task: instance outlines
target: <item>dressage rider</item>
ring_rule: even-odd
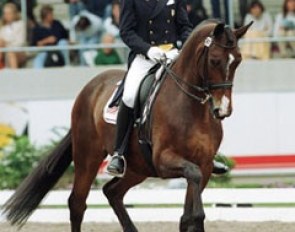
[[[110,163],[106,170],[112,175],[120,177],[124,174],[126,167],[125,157],[129,138],[134,122],[134,115],[133,111],[135,104],[135,99],[141,83],[147,73],[159,60],[165,56],[172,59],[176,58],[178,51],[184,43],[192,31],[192,27],[189,21],[186,9],[186,0],[121,0],[120,33],[122,39],[127,45],[131,51],[129,55],[129,69],[125,80],[123,97],[119,109],[117,121],[117,127],[114,154]],[[219,163],[214,162],[214,171],[217,173],[224,173],[228,168]]]

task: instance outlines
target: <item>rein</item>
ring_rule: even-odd
[[[164,68],[166,72],[172,79],[180,89],[180,90],[188,96],[195,100],[199,101],[201,104],[205,104],[211,97],[208,93],[207,95],[206,92],[202,87],[188,83],[189,82],[186,82],[181,78],[168,66],[166,62],[160,62],[161,64]],[[182,84],[183,84],[199,92],[204,93],[205,97],[203,98],[196,95],[186,90]]]
[[[204,42],[204,48],[202,52],[201,58],[203,61],[203,65],[204,67],[203,72],[201,76],[203,80],[203,85],[202,87],[197,85],[195,85],[185,81],[179,76],[171,69],[172,65],[170,67],[167,63],[167,59],[161,60],[159,62],[164,68],[167,73],[172,79],[183,93],[184,93],[191,98],[201,103],[202,104],[204,104],[212,98],[212,96],[210,92],[211,90],[222,89],[229,89],[233,87],[233,83],[230,81],[226,81],[219,83],[211,83],[209,82],[208,65],[208,55],[210,47],[214,44],[217,46],[227,49],[232,49],[236,47],[237,45],[235,44],[230,46],[221,44],[214,41],[214,36],[212,35],[208,37],[207,37]],[[200,97],[186,89],[183,85],[184,85],[205,95],[203,96],[205,97]]]

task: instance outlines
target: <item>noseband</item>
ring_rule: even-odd
[[[185,81],[176,74],[167,64],[167,60],[160,62],[169,76],[171,77],[183,93],[184,93],[191,98],[198,101],[202,104],[204,104],[212,98],[211,91],[221,89],[231,89],[233,86],[233,82],[227,80],[223,82],[217,83],[212,83],[209,81],[208,58],[210,47],[214,44],[219,47],[226,49],[231,49],[236,48],[237,44],[229,45],[231,46],[218,43],[213,39],[215,39],[213,33],[204,40],[204,47],[200,58],[198,64],[202,61],[203,65],[203,71],[201,75],[203,82],[202,86],[192,84]],[[191,89],[195,90],[200,93],[204,94],[204,97],[200,97],[191,92],[184,87],[184,85]]]

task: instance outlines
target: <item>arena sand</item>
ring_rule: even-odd
[[[229,222],[215,221],[217,222],[206,222],[206,232],[295,232],[295,223],[268,222],[257,223],[253,223]],[[21,229],[20,232],[69,232],[70,228],[69,224],[47,224],[29,223]],[[158,222],[156,223],[136,223],[137,227],[140,232],[178,232],[178,223],[162,222]],[[121,232],[121,229],[117,223],[108,224],[100,223],[84,223],[82,232]],[[16,232],[17,229],[5,223],[0,223],[0,232]]]

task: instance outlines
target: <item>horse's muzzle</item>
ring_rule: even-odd
[[[211,102],[211,107],[213,115],[216,119],[224,120],[223,119],[230,116],[231,114],[231,112],[230,99],[229,99],[225,96],[223,96],[220,101],[215,101],[213,98]]]
[[[225,118],[230,116],[232,114],[230,113],[225,113],[227,114],[221,113],[221,109],[217,107],[218,108],[214,108],[213,110],[213,114],[214,118],[221,120],[225,119]]]

